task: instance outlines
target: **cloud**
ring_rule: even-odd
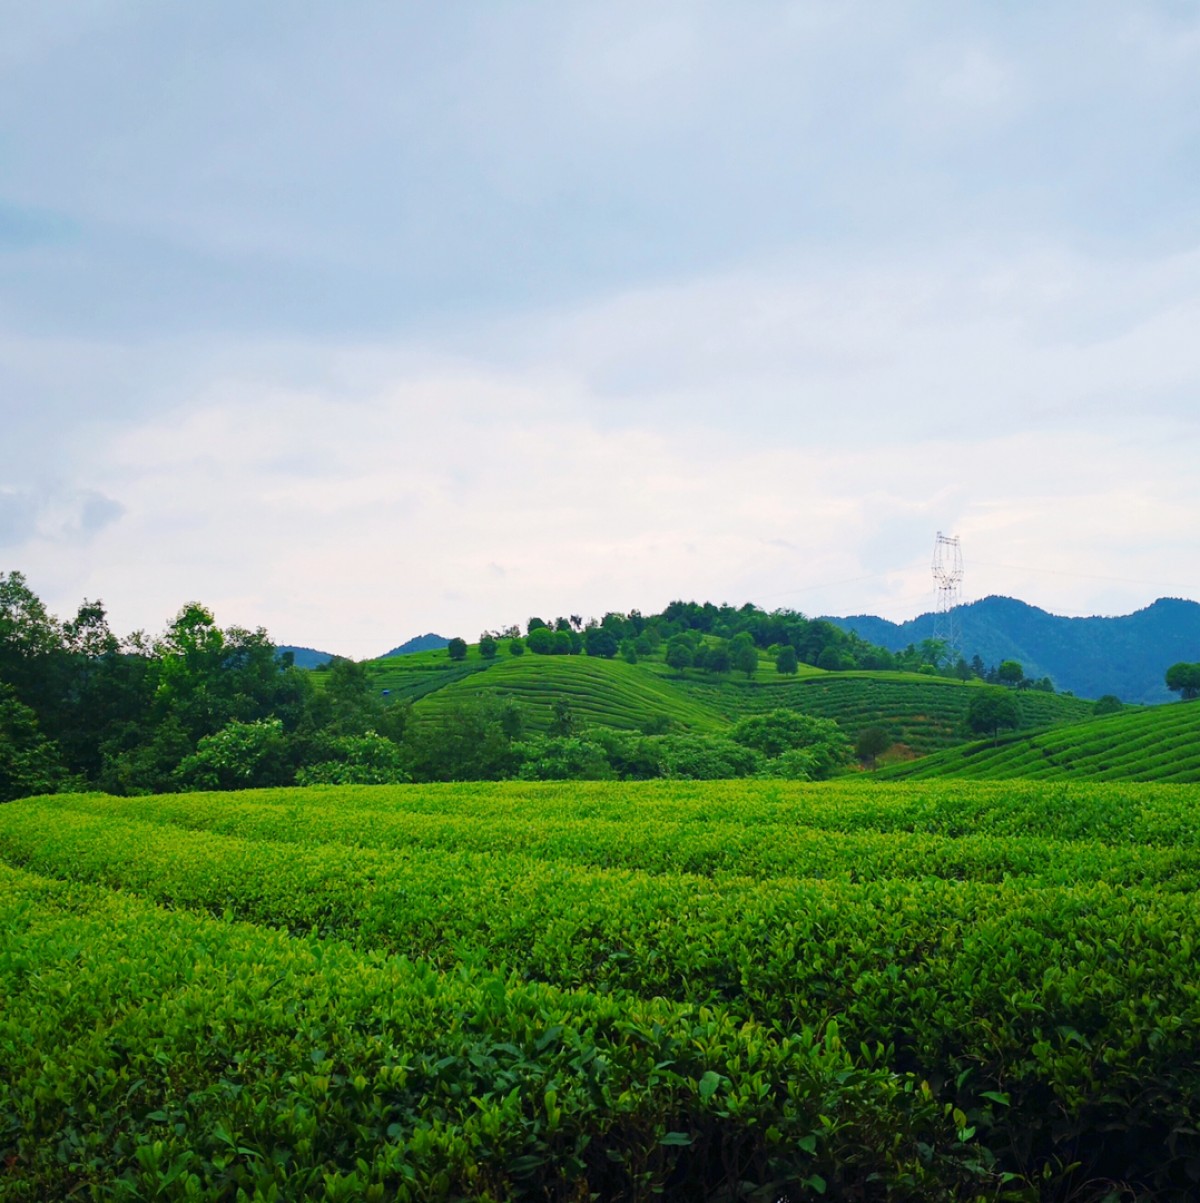
[[[0,547],[19,548],[36,541],[49,544],[86,543],[123,516],[124,507],[112,498],[94,490],[52,486],[36,490],[0,488]]]

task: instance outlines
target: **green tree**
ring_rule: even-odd
[[[296,780],[298,785],[332,784],[343,785],[353,784],[376,785],[402,783],[410,780],[402,748],[389,739],[371,731],[358,735],[342,736],[328,740],[321,749],[328,758],[298,770]]]
[[[795,675],[798,671],[798,659],[795,649],[789,645],[783,645],[776,658],[776,672],[783,675]]]
[[[1093,715],[1102,716],[1119,712],[1123,709],[1123,704],[1118,696],[1111,694],[1106,694],[1096,700],[1093,706]]]
[[[997,677],[1001,683],[1011,686],[1018,686],[1024,679],[1024,673],[1023,666],[1015,660],[1009,659],[1001,662],[997,670]]]
[[[543,624],[530,630],[525,640],[525,646],[532,653],[538,655],[553,655],[555,642],[554,633]]]
[[[550,734],[556,736],[571,736],[576,730],[576,723],[569,700],[562,696],[555,698],[553,705],[553,717],[549,726]]]
[[[733,667],[739,671],[743,672],[748,679],[754,676],[758,667],[758,653],[756,648],[751,644],[737,647],[733,654]]]
[[[878,756],[890,747],[892,742],[891,737],[883,727],[876,725],[872,725],[865,728],[859,732],[855,742],[855,754],[862,763],[874,769]]]
[[[1019,726],[1020,714],[1016,699],[1005,689],[987,688],[974,691],[966,712],[966,724],[971,733],[983,735],[990,734],[995,742],[1001,729],[1014,729]]]
[[[519,637],[513,637],[508,644],[508,652],[514,657],[523,655],[526,649],[525,644]]]
[[[495,658],[498,652],[498,644],[496,638],[486,633],[481,635],[478,646],[481,657],[486,660],[491,660]]]
[[[1200,663],[1179,662],[1168,668],[1165,675],[1165,683],[1171,691],[1180,693],[1182,700],[1193,700],[1200,696]]]
[[[200,739],[196,752],[180,761],[174,775],[180,787],[186,789],[226,790],[286,785],[291,783],[293,775],[287,762],[287,745],[281,719],[271,718],[247,722],[232,721],[217,732]]]
[[[584,636],[585,653],[590,657],[613,658],[619,649],[618,640],[612,629],[601,627],[592,627],[587,629]]]
[[[460,637],[455,637],[449,640],[447,647],[449,658],[453,661],[461,662],[466,658],[468,650],[468,644]]]
[[[766,713],[746,716],[732,726],[729,735],[735,742],[754,749],[771,759],[793,751],[805,751],[803,774],[799,770],[799,760],[786,775],[822,779],[850,760],[850,744],[836,721],[778,707]]]
[[[0,803],[35,794],[55,792],[66,783],[67,777],[57,746],[45,737],[39,728],[36,715],[33,710],[19,701],[13,688],[0,681]]]
[[[693,664],[693,653],[690,643],[685,636],[681,634],[672,637],[667,643],[666,654],[666,661],[667,665],[682,674],[684,670]]]

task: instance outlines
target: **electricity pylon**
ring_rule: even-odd
[[[962,653],[961,627],[957,610],[961,603],[961,587],[964,571],[959,536],[949,537],[938,531],[936,538],[932,565],[936,597],[934,613],[933,638],[942,641],[945,646],[948,662],[954,663]]]

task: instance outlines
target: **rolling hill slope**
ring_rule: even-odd
[[[919,761],[880,770],[879,777],[893,780],[926,780],[940,778],[990,779],[1067,779],[1113,781],[1200,782],[1200,703],[1190,702],[1121,713],[1027,735],[1011,735],[995,743],[973,743],[937,753]]]
[[[969,701],[981,684],[908,673],[863,672],[829,673],[815,672],[793,680],[778,677],[750,682],[732,680],[716,683],[687,677],[677,687],[733,721],[744,714],[784,707],[835,720],[851,738],[867,726],[881,725],[896,742],[920,756],[962,743],[963,720]],[[1079,722],[1091,713],[1092,703],[1062,695],[1025,691],[1017,695],[1024,729]]]
[[[620,661],[577,656],[529,656],[499,659],[482,671],[469,672],[422,698],[415,711],[418,719],[435,717],[457,702],[476,697],[510,697],[521,703],[529,730],[545,731],[551,723],[555,699],[566,698],[576,719],[587,724],[634,730],[649,720],[663,715],[681,729],[696,732],[714,732],[726,724],[721,714],[642,668]]]
[[[910,673],[866,672],[829,673],[807,667],[796,677],[778,676],[764,657],[757,677],[748,680],[739,674],[718,677],[695,669],[680,673],[667,668],[660,655],[631,666],[622,660],[575,656],[512,656],[504,652],[489,662],[472,646],[464,661],[452,662],[444,649],[372,661],[367,668],[376,687],[414,703],[417,721],[436,718],[457,703],[483,697],[512,697],[522,705],[530,731],[545,731],[551,722],[555,698],[566,698],[576,719],[586,725],[634,730],[653,720],[667,718],[675,729],[700,733],[717,731],[747,715],[782,707],[837,720],[851,740],[866,726],[881,725],[908,753],[923,756],[961,743],[965,710],[979,684]],[[1078,722],[1091,714],[1091,703],[1068,696],[1028,691],[1018,694],[1023,729]]]

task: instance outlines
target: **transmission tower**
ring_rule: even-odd
[[[959,536],[949,537],[938,531],[936,538],[932,565],[936,597],[934,613],[933,638],[943,641],[949,661],[954,662],[962,653],[961,629],[957,610],[961,603],[961,587],[964,571]]]

